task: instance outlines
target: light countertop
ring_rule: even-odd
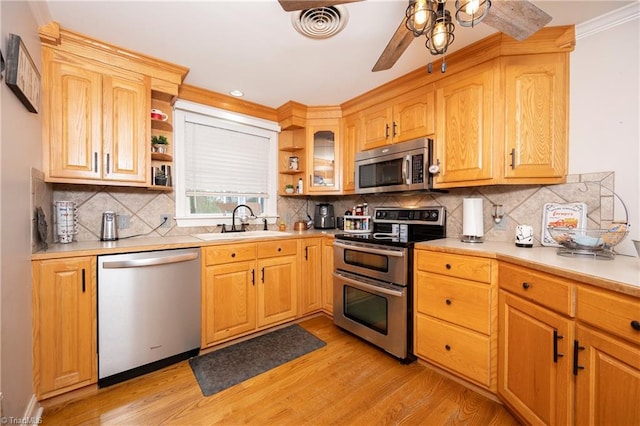
[[[513,243],[499,242],[465,243],[453,238],[447,238],[427,242],[417,243],[415,248],[422,248],[436,251],[492,258],[509,262],[607,289],[634,296],[640,298],[640,258],[622,255],[617,255],[612,259],[604,259],[587,256],[577,256],[569,257],[557,255],[557,248],[540,246],[531,248],[518,248]]]

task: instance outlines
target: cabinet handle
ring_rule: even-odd
[[[632,320],[630,324],[633,329],[637,331],[640,331],[640,322],[636,320]]]
[[[255,269],[253,269],[251,270],[252,278],[252,285],[255,286]]]
[[[395,137],[397,136],[397,125],[394,120],[393,125],[393,130],[392,134],[394,138]]]
[[[531,285],[527,282],[523,282],[522,285],[523,289],[525,290],[529,289]]]
[[[553,359],[554,363],[557,363],[559,358],[564,356],[564,354],[558,352],[558,340],[562,340],[564,336],[558,334],[558,333],[557,329],[554,329],[553,344]]]
[[[510,165],[512,170],[515,169],[515,149],[512,149],[509,155],[511,156],[511,161]]]
[[[445,266],[446,269],[449,270],[451,269],[451,264],[448,264],[448,262]]]
[[[110,172],[110,155],[108,152],[106,155],[106,173],[109,174]]]
[[[261,270],[261,280],[264,285],[265,279],[265,269],[264,266]]]
[[[308,246],[306,246],[305,249],[305,260],[308,260]]]
[[[96,152],[94,152],[94,157],[93,161],[94,167],[94,173],[97,173],[98,171],[98,153]]]
[[[573,363],[573,375],[577,377],[578,371],[579,370],[584,369],[584,366],[581,366],[578,364],[579,352],[580,351],[585,349],[585,347],[580,346],[578,340],[574,340],[574,344]]]
[[[450,345],[446,344],[445,347],[446,350],[448,351],[452,350],[451,349]]]
[[[279,246],[277,249],[278,252],[281,252],[282,250],[281,246],[280,248]]]
[[[236,257],[236,253],[234,252],[232,252],[231,255],[232,258],[235,258]]]
[[[389,137],[389,126],[387,123],[385,126],[385,139],[388,139]]]
[[[82,269],[82,292],[85,293],[86,291],[86,273],[85,269]]]
[[[451,305],[452,303],[452,301],[451,300],[447,298],[445,301],[445,302],[447,305]]]

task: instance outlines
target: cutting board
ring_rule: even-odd
[[[551,227],[586,228],[587,222],[587,205],[584,203],[546,203],[543,207],[542,223],[541,228],[541,245],[546,246],[561,247],[553,239],[546,228]]]

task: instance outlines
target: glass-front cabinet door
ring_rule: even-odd
[[[341,185],[341,164],[339,130],[340,128],[338,120],[323,120],[324,123],[319,123],[308,126],[307,140],[309,172],[307,184],[309,193],[336,193],[340,191]]]

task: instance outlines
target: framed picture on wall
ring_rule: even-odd
[[[41,95],[41,77],[33,61],[20,37],[14,34],[9,34],[9,38],[6,62],[6,83],[30,112],[37,113],[40,105]]]

